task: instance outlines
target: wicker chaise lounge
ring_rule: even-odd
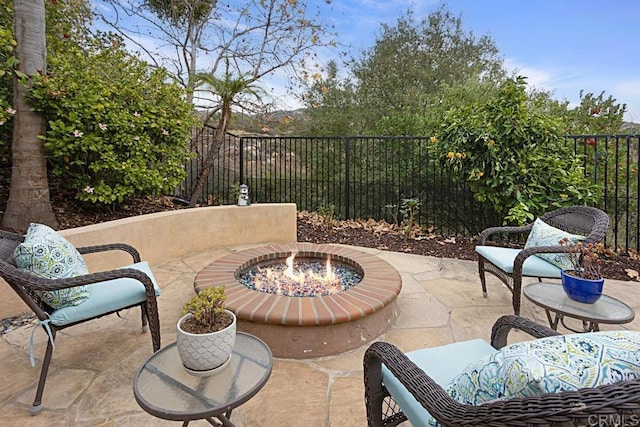
[[[130,245],[119,243],[77,248],[77,253],[86,254],[117,250],[125,252],[132,256],[133,264],[117,269],[65,278],[53,279],[40,277],[20,269],[16,265],[14,254],[15,249],[25,240],[25,236],[0,230],[0,278],[4,279],[36,315],[39,322],[49,337],[35,398],[31,410],[32,415],[39,413],[47,375],[52,356],[57,331],[136,306],[141,308],[143,332],[150,328],[153,350],[158,351],[161,345],[160,328],[156,298],[159,293],[159,289],[147,262],[141,262],[139,252]],[[43,291],[65,290],[82,286],[90,290],[88,298],[80,304],[54,309],[42,299]]]
[[[493,227],[486,229],[480,234],[476,251],[478,255],[478,267],[483,295],[487,297],[486,273],[491,273],[503,282],[512,293],[512,303],[515,315],[520,314],[522,283],[523,277],[552,278],[560,279],[562,269],[534,255],[561,253],[563,249],[555,239],[554,245],[533,246],[524,248],[502,247],[491,241],[491,237],[503,237],[507,235],[513,240],[514,236],[526,237],[532,230],[534,222],[523,226],[513,226]],[[584,236],[583,244],[600,242],[604,238],[609,226],[609,217],[605,212],[597,208],[580,206],[574,206],[556,209],[543,215],[540,219],[550,226],[569,233]]]
[[[435,423],[428,421],[429,415],[443,425],[452,426],[573,426],[638,425],[640,421],[640,379],[622,381],[612,384],[589,388],[488,402],[477,405],[462,404],[450,397],[444,388],[448,382],[443,376],[445,371],[458,368],[450,366],[460,359],[472,360],[475,354],[466,354],[464,349],[475,348],[480,353],[487,350],[475,340],[455,344],[458,354],[444,356],[439,350],[447,346],[421,350],[412,353],[426,352],[426,355],[412,355],[413,360],[420,359],[423,370],[396,347],[386,342],[376,342],[369,347],[364,356],[365,402],[369,427],[394,426],[409,419],[413,426],[429,426]],[[527,319],[511,315],[499,319],[493,326],[490,347],[485,343],[487,348],[500,349],[506,345],[508,333],[513,329],[521,330],[536,338],[551,337],[560,338],[558,332]],[[396,382],[404,388],[390,392],[389,387]],[[445,357],[444,363],[424,363]],[[416,399],[409,403],[407,399]]]

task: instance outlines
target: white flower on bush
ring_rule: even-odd
[[[76,129],[73,133],[76,138],[82,137],[83,136],[83,132],[80,131]]]
[[[169,131],[163,128],[161,128],[161,131],[163,135],[168,135],[170,134]]]
[[[107,129],[107,125],[103,123],[99,123],[98,126],[102,131],[105,131]]]
[[[11,115],[14,115],[16,112],[16,110],[10,107],[8,108],[7,108],[6,112]]]
[[[92,194],[94,192],[94,188],[89,186],[86,186],[84,189],[85,192],[89,194]]]

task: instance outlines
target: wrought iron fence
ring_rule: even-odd
[[[417,218],[421,225],[446,236],[474,236],[487,226],[500,224],[501,220],[487,207],[477,202],[465,184],[458,183],[429,156],[429,137],[277,137],[228,135],[223,144],[218,147],[214,166],[207,183],[198,197],[203,204],[235,204],[237,200],[236,187],[242,183],[249,185],[252,201],[257,203],[278,202],[295,202],[299,210],[318,211],[334,211],[336,216],[343,219],[370,218],[392,222],[401,220],[403,204],[407,199],[416,199],[420,204]],[[638,233],[640,217],[638,164],[639,160],[638,135],[580,135],[566,137],[566,142],[572,146],[575,153],[583,156],[586,173],[603,187],[604,196],[600,207],[610,214],[613,230],[607,238],[610,245],[639,249]],[[179,197],[190,198],[191,183],[200,170],[212,133],[201,132],[192,144],[198,155],[187,167],[187,179],[180,190]]]
[[[599,207],[608,213],[611,220],[611,230],[607,238],[607,243],[612,246],[640,250],[639,231],[640,227],[640,208],[639,199],[640,177],[638,170],[640,159],[639,143],[640,135],[580,135],[566,137],[567,143],[572,145],[575,153],[583,156],[586,174],[602,187],[603,197]]]

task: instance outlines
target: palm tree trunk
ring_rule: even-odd
[[[16,113],[14,118],[13,137],[11,154],[12,168],[9,195],[5,212],[1,221],[4,227],[20,230],[25,230],[31,222],[43,223],[57,229],[58,224],[51,206],[47,174],[46,159],[43,142],[37,137],[44,134],[46,129],[45,119],[41,114],[31,111],[26,99],[27,88],[17,81],[14,74],[14,106]],[[43,0],[14,0],[14,33],[17,44],[15,55],[19,60],[18,71],[30,76],[46,71],[45,7]]]
[[[224,142],[225,137],[231,115],[231,106],[224,104],[221,110],[221,114],[215,134],[214,141],[208,148],[203,166],[193,187],[189,204],[190,207],[196,206],[198,196],[207,180],[215,159],[217,153],[220,147]]]

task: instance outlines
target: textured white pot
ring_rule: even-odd
[[[233,316],[233,323],[228,327],[220,331],[206,334],[193,334],[182,330],[181,325],[186,319],[192,316],[192,314],[187,314],[180,319],[177,324],[177,344],[178,352],[184,366],[188,369],[195,371],[210,371],[220,366],[226,362],[231,355],[235,341],[236,333],[236,318],[233,312],[225,310]]]

